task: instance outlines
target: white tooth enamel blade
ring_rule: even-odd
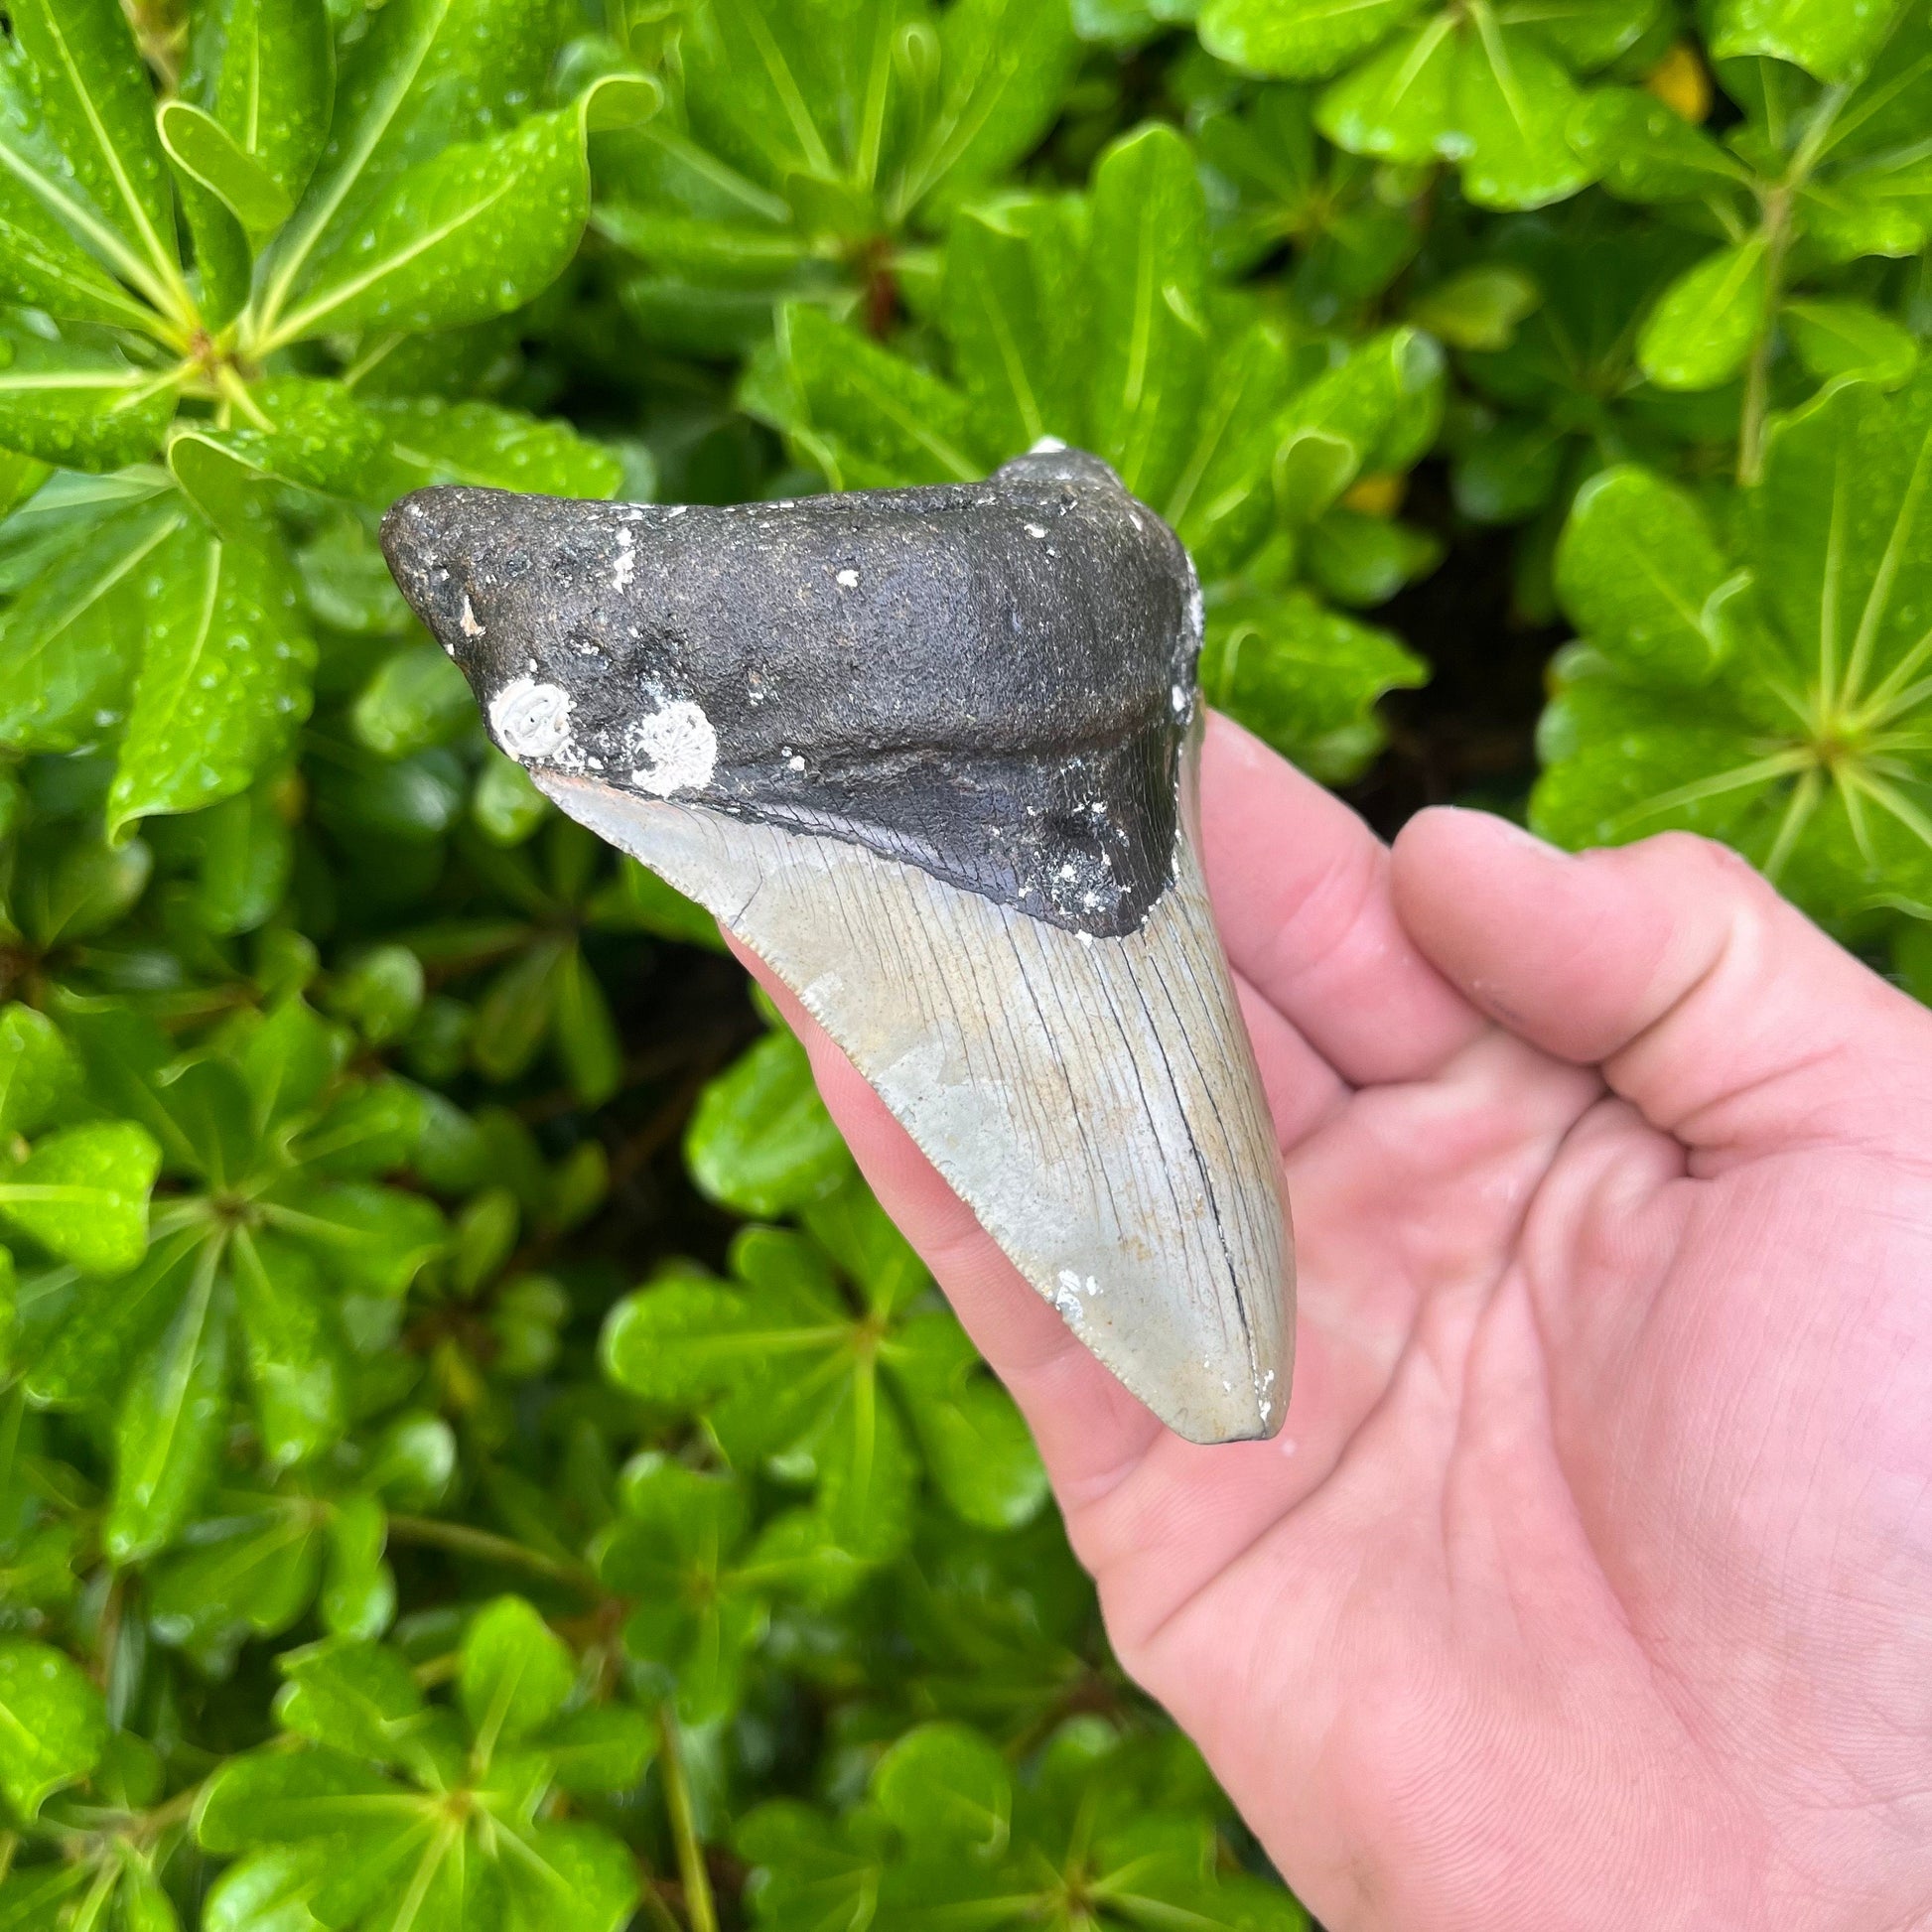
[[[1272,1436],[1285,1418],[1293,1362],[1293,1260],[1279,1152],[1200,872],[1193,813],[1200,610],[1190,568],[1171,532],[1092,458],[1056,450],[1018,461],[983,485],[873,492],[725,511],[555,502],[466,490],[423,491],[393,512],[383,534],[399,583],[478,688],[493,736],[563,810],[707,907],[788,985],[1069,1330],[1174,1432],[1202,1444]]]

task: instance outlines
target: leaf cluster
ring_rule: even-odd
[[[373,534],[388,503],[436,479],[577,495],[722,501],[977,478],[1049,436],[1097,451],[1182,535],[1200,568],[1206,696],[1332,785],[1355,783],[1390,746],[1444,796],[1472,788],[1428,733],[1430,693],[1501,683],[1506,626],[1551,646],[1539,745],[1480,767],[1476,795],[1578,845],[1688,825],[1735,845],[1821,919],[1932,995],[1932,429],[1928,0],[16,0],[0,24],[0,1928],[819,1928],[952,1921],[1288,1929],[1304,1922],[1184,1742],[1121,1680],[1019,1416],[854,1170],[792,1037],[746,990],[700,910],[564,819],[484,738],[466,686],[389,583]]]

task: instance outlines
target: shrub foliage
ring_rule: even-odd
[[[858,1931],[944,1912],[986,1927],[1303,1924],[1193,1755],[1120,1678],[1018,1416],[858,1177],[775,1015],[751,1004],[698,910],[559,817],[483,738],[463,682],[407,617],[372,540],[381,509],[424,481],[707,500],[974,478],[1048,434],[1095,449],[1186,538],[1207,588],[1206,693],[1328,783],[1360,779],[1385,742],[1384,702],[1436,668],[1374,611],[1428,612],[1432,574],[1507,546],[1513,622],[1555,638],[1536,783],[1498,801],[1572,844],[1689,826],[1735,844],[1826,925],[1932,992],[1932,6],[1915,0],[10,0],[0,30],[0,1928],[461,1928]]]

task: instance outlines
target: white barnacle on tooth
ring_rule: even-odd
[[[490,700],[489,715],[492,732],[506,753],[516,759],[555,762],[569,751],[571,698],[560,686],[521,676],[500,689]]]
[[[613,570],[613,588],[621,592],[628,588],[634,577],[636,560],[634,536],[626,523],[620,526],[618,534],[618,553]]]
[[[718,743],[715,730],[703,709],[691,700],[673,700],[634,726],[628,738],[632,755],[641,761],[631,774],[631,784],[656,797],[668,797],[679,791],[700,789],[709,783],[716,765]]]

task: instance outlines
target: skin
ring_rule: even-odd
[[[1027,1288],[839,1052],[776,985],[860,1165],[1030,1420],[1123,1665],[1192,1735],[1294,1888],[1327,1927],[1552,1932],[1932,1925],[1932,1014],[1860,965],[1724,849],[1682,834],[1571,858],[1482,813],[1426,811],[1387,849],[1343,805],[1218,718],[1204,752],[1202,816],[1207,874],[1274,1112],[1297,1222],[1300,1356],[1286,1429],[1275,1442],[1199,1449],[1163,1430]]]

